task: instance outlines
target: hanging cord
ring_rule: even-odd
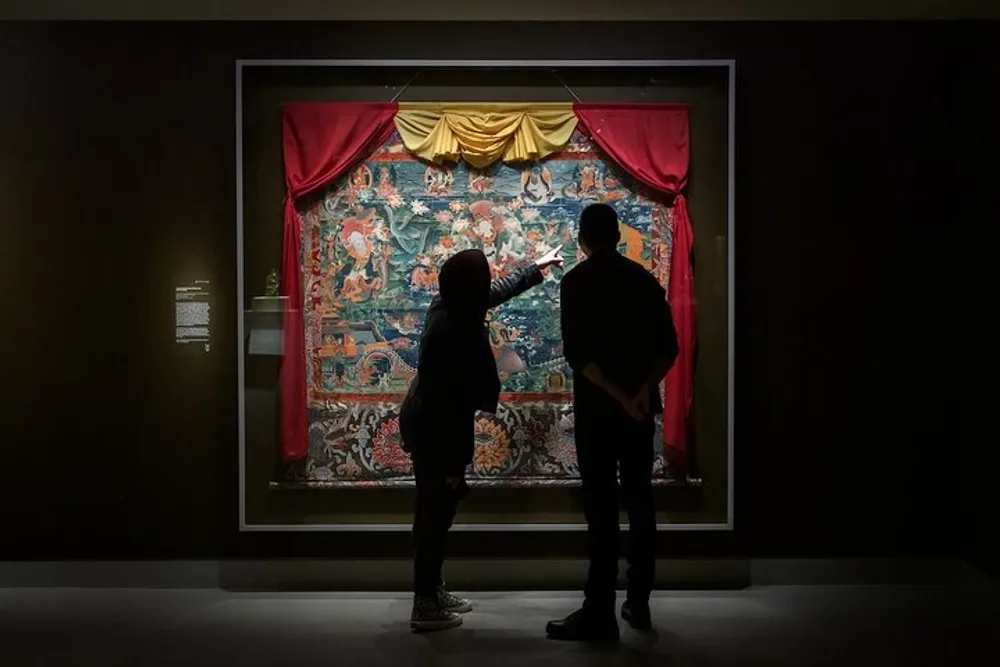
[[[421,68],[397,91],[390,101],[392,103],[396,102],[397,100],[410,86],[425,69]]]
[[[554,77],[565,89],[573,98],[577,103],[582,103],[582,102],[575,92],[565,82],[558,74],[557,70],[553,69],[549,71]]]

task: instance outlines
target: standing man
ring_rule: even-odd
[[[647,270],[617,252],[620,236],[617,212],[607,204],[593,204],[582,212],[579,224],[579,244],[587,259],[565,275],[561,285],[561,312],[564,355],[574,373],[575,438],[588,528],[589,569],[583,608],[563,620],[550,622],[546,628],[549,638],[576,641],[617,641],[620,635],[615,613],[619,544],[618,477],[629,521],[628,592],[620,614],[636,630],[651,629],[649,601],[654,579],[656,524],[652,485],[654,416],[662,411],[659,386],[678,355],[677,337],[665,291]]]

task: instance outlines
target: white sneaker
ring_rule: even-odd
[[[442,630],[453,628],[462,625],[462,617],[455,612],[447,610],[439,600],[437,596],[424,598],[415,596],[410,621],[411,629],[415,632],[424,632]]]
[[[455,595],[447,591],[443,585],[437,589],[437,599],[442,608],[450,612],[461,614],[467,613],[472,611],[473,607],[472,603],[467,599]]]

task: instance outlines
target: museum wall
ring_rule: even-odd
[[[940,386],[948,389],[934,393],[942,399],[939,438],[958,459],[954,464],[960,506],[967,509],[964,534],[965,549],[972,562],[995,577],[1000,577],[1000,545],[996,539],[996,514],[1000,504],[995,477],[1000,461],[996,447],[988,445],[996,426],[992,386],[993,365],[983,362],[994,355],[994,309],[996,280],[993,257],[995,243],[976,240],[988,237],[998,204],[997,178],[1000,173],[995,155],[1000,143],[1000,99],[987,83],[1000,77],[1000,43],[995,38],[978,58],[966,60],[958,70],[959,85],[952,103],[962,119],[954,124],[953,143],[960,148],[955,164],[955,192],[945,195],[955,206],[956,214],[926,228],[928,242],[944,253],[937,285],[922,306],[943,313],[962,314],[957,318],[943,317],[935,329],[943,334],[936,348],[945,352],[940,361],[948,366],[954,379]],[[962,223],[952,234],[947,228],[950,220]],[[952,454],[938,451],[932,459],[951,458]]]
[[[669,539],[668,555],[838,556],[952,555],[969,547],[994,494],[973,447],[957,437],[939,391],[949,371],[929,359],[932,340],[945,341],[945,324],[927,308],[956,289],[929,277],[924,251],[940,248],[942,216],[968,240],[988,183],[964,157],[989,124],[979,77],[996,28],[961,24],[633,24],[501,25],[167,24],[0,24],[0,86],[0,225],[5,403],[0,431],[0,559],[401,555],[407,550],[407,534],[239,534],[238,525],[234,64],[236,58],[737,58],[736,293],[736,527],[733,534],[677,533]],[[183,355],[173,341],[173,286],[196,273],[211,278],[216,295],[212,353]],[[582,535],[465,533],[453,540],[456,555],[580,554]],[[958,273],[962,260],[958,248],[947,260]],[[956,466],[981,485],[968,490]]]

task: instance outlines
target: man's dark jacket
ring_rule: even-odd
[[[440,294],[433,299],[427,314],[420,344],[417,376],[412,381],[401,409],[400,426],[404,449],[414,457],[432,466],[441,474],[460,477],[472,460],[474,448],[474,419],[477,411],[495,413],[499,402],[500,382],[485,323],[485,310],[470,318]],[[543,281],[541,269],[532,264],[490,284],[487,308],[495,308]],[[445,294],[444,271],[442,271],[442,293]]]
[[[565,359],[574,372],[574,406],[577,411],[585,410],[590,415],[596,414],[624,417],[625,413],[613,399],[583,376],[583,369],[590,363],[596,364],[608,379],[629,395],[633,395],[647,382],[657,360],[666,359],[672,364],[678,353],[678,340],[665,290],[644,267],[609,249],[579,264],[564,276],[561,283],[561,323]],[[658,388],[650,387],[651,413],[662,413],[662,405]]]

